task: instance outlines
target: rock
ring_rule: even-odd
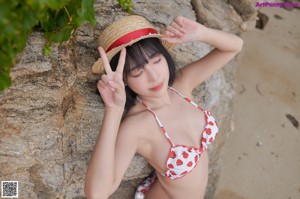
[[[258,141],[256,144],[257,147],[260,147],[264,144],[260,141]]]
[[[206,26],[213,28],[219,29],[237,34],[239,34],[244,31],[248,31],[254,29],[256,21],[257,9],[255,6],[256,1],[252,0],[241,1],[235,0],[224,1],[222,0],[211,1],[207,0],[192,0],[192,4],[197,16],[198,21]]]
[[[259,11],[257,16],[258,18],[256,25],[256,28],[261,29],[263,30],[267,23],[268,23],[269,19],[269,17],[265,14],[260,12]]]

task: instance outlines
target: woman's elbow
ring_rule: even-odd
[[[91,192],[85,192],[85,195],[87,199],[107,199],[108,197],[108,195],[98,192],[93,193]]]
[[[240,52],[242,50],[244,41],[243,40],[242,38],[238,37],[237,48],[237,52]]]
[[[85,186],[84,191],[85,195],[87,199],[106,199],[108,198],[110,194],[107,191],[107,190],[99,188],[97,189],[92,188],[89,186]]]

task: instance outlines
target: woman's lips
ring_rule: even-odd
[[[162,86],[163,88],[163,82],[160,83],[160,84],[155,87],[151,88],[150,90],[154,91],[158,91],[161,90]]]

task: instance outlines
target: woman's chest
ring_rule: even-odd
[[[167,161],[170,157],[171,147],[178,145],[182,145],[190,147],[200,148],[201,139],[205,124],[205,116],[203,112],[194,108],[195,107],[190,107],[190,109],[186,109],[178,108],[177,110],[169,111],[169,114],[162,113],[158,113],[157,116],[162,127],[156,122],[154,118],[144,127],[147,132],[146,139],[145,150],[142,155],[148,159],[149,163],[160,170],[165,171]]]
[[[194,107],[189,104],[184,104],[184,106],[179,106],[173,109],[168,112],[162,112],[157,114],[164,128],[165,133],[167,134],[175,145],[184,145],[194,147],[200,147],[200,143],[202,135],[202,133],[205,128],[206,124],[206,120],[204,112]]]

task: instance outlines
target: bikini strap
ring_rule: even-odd
[[[189,98],[187,97],[186,97],[178,91],[172,87],[169,87],[169,89],[170,89],[179,95],[183,98],[188,102],[190,103],[197,108],[202,111],[203,111],[203,108],[199,105],[197,104]]]
[[[137,100],[151,112],[159,126],[162,130],[168,141],[171,145],[172,146],[174,147],[175,146],[168,134],[166,130],[165,129],[157,116],[151,108],[150,108],[138,97],[137,96]]]

